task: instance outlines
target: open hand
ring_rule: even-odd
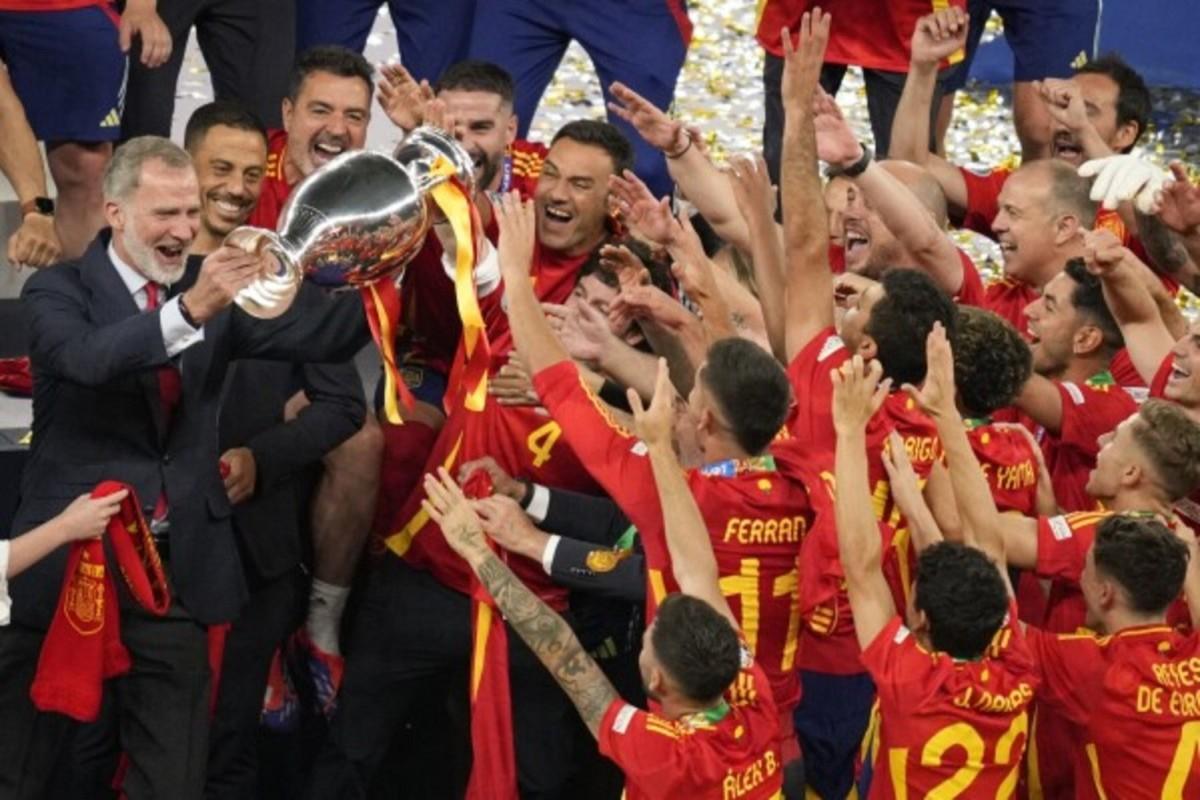
[[[649,446],[671,446],[674,423],[674,409],[676,402],[676,392],[670,381],[667,363],[665,359],[659,357],[654,394],[648,408],[643,406],[642,400],[634,389],[627,389],[627,397],[633,413],[635,432]]]
[[[761,154],[731,159],[727,169],[735,201],[743,218],[748,224],[773,222],[776,206],[776,190],[771,184],[765,161]]]
[[[469,560],[469,555],[487,549],[480,519],[472,507],[472,503],[444,467],[439,467],[437,475],[425,474],[424,485],[427,496],[422,501],[422,507],[440,527],[448,544],[458,553]]]
[[[818,84],[828,42],[832,16],[825,13],[817,6],[810,11],[803,13],[795,42],[790,31],[785,27],[781,33],[784,63],[781,87],[781,97],[786,112],[795,113],[805,108],[811,101],[812,95]]]
[[[380,107],[388,118],[401,130],[407,132],[417,128],[424,122],[426,107],[435,97],[433,90],[426,79],[418,82],[400,63],[380,65],[380,79],[377,84],[379,92],[377,100]]]
[[[819,159],[835,166],[851,166],[863,156],[863,147],[845,119],[836,101],[818,85],[813,97],[813,116],[817,147],[817,154]]]
[[[886,398],[891,385],[890,379],[881,382],[882,368],[876,359],[866,364],[861,356],[856,355],[830,372],[833,388],[833,422],[839,434],[853,433],[864,430],[867,423],[878,410]]]
[[[494,209],[499,230],[499,262],[502,274],[506,277],[528,275],[531,269],[536,238],[536,215],[533,201],[522,201],[518,192],[512,191],[499,197]]]
[[[940,322],[935,322],[933,328],[927,338],[926,346],[927,368],[925,380],[919,389],[911,384],[904,384],[903,388],[926,414],[932,417],[941,417],[956,413],[953,353],[944,328]]]
[[[1170,164],[1171,177],[1154,195],[1153,210],[1166,226],[1174,231],[1183,235],[1191,235],[1200,230],[1200,187],[1190,181],[1185,167],[1180,161],[1175,161]]]
[[[610,87],[610,92],[614,99],[607,104],[608,109],[618,117],[631,125],[646,142],[657,149],[669,153],[678,153],[687,145],[689,133],[680,121],[672,119],[663,111],[621,82],[614,82]]]

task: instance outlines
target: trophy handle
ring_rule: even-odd
[[[241,249],[251,254],[259,255],[262,260],[262,273],[252,283],[240,290],[234,299],[235,303],[251,316],[262,319],[272,319],[281,315],[291,306],[303,280],[302,271],[296,259],[292,257],[281,238],[273,231],[246,226],[242,226],[231,232],[225,239],[225,244]]]

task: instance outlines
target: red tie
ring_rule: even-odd
[[[168,364],[158,370],[159,392],[168,427],[170,423],[172,414],[180,399],[182,390],[180,373],[173,365]],[[159,287],[155,282],[149,282],[144,286],[147,296],[146,310],[151,311],[159,307]]]
[[[160,399],[163,409],[166,422],[169,428],[172,415],[180,399],[182,390],[180,373],[171,363],[158,369],[158,379]],[[159,287],[155,282],[151,281],[144,286],[147,296],[146,310],[151,311],[159,307]],[[157,521],[164,519],[167,513],[167,500],[164,486],[163,492],[159,496],[152,513],[152,520]]]

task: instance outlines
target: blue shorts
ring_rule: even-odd
[[[992,10],[996,10],[1003,20],[1005,38],[1014,56],[1014,81],[1025,82],[1051,77],[1060,78],[1070,77],[1074,73],[1073,65],[1081,55],[1089,59],[1095,56],[1099,27],[1099,0],[969,0],[967,7],[971,20],[965,60],[943,74],[943,85],[947,91],[956,91],[964,86],[987,19]]]
[[[420,363],[404,361],[403,357],[398,367],[405,385],[415,399],[439,409],[443,408],[443,402],[448,381],[447,376]],[[385,380],[380,380],[377,385],[375,395],[375,407],[378,412],[384,405]]]
[[[794,721],[804,754],[806,786],[824,800],[840,800],[847,797],[856,782],[855,768],[863,743],[875,697],[875,687],[868,674],[839,675],[801,670],[802,693],[801,703],[794,712]]]
[[[119,46],[117,16],[109,6],[91,6],[85,8],[61,11],[27,12],[0,11],[0,60],[7,66],[16,92],[37,138],[43,141],[105,142],[119,139],[124,101],[127,59]]]

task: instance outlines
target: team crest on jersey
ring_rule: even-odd
[[[1065,516],[1058,515],[1049,519],[1049,524],[1052,534],[1057,541],[1063,541],[1073,538],[1073,533],[1070,524]]]
[[[844,347],[844,341],[838,336],[834,335],[829,337],[822,346],[817,358],[817,362],[822,362],[831,355]]]

